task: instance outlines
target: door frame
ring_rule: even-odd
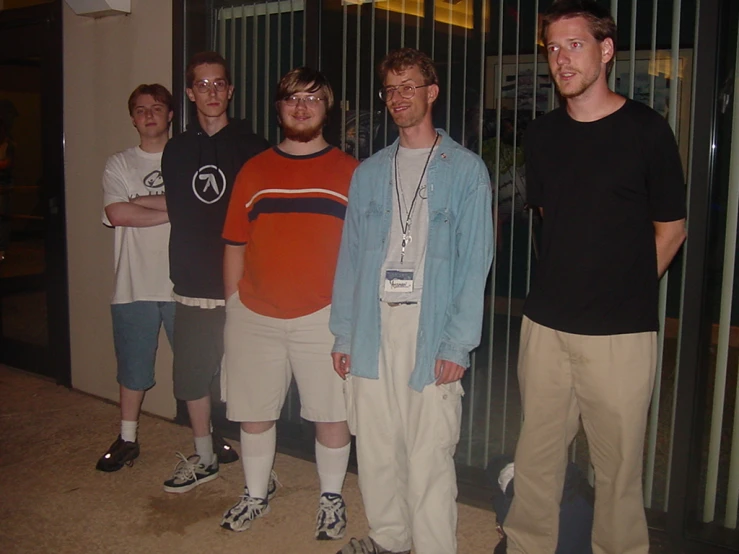
[[[0,355],[0,361],[21,369],[26,369],[52,378],[60,385],[71,387],[71,371],[65,202],[63,102],[63,37],[62,0],[54,1],[24,8],[0,10],[0,33],[4,29],[35,26],[43,31],[32,38],[39,43],[41,72],[42,153],[43,165],[41,200],[44,207],[45,228],[45,271],[38,284],[46,290],[48,345],[45,349],[14,341],[4,340]]]

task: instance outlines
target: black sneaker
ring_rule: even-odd
[[[186,459],[179,451],[177,455],[180,459],[176,466],[172,477],[164,482],[164,491],[172,493],[185,493],[200,485],[217,478],[219,470],[217,457],[215,457],[211,465],[206,466],[200,462],[200,456],[195,454]]]
[[[98,461],[95,469],[106,472],[112,472],[120,470],[125,465],[132,466],[135,460],[140,454],[139,442],[124,441],[120,435],[111,445],[107,451]]]
[[[239,456],[235,449],[217,432],[212,432],[213,448],[218,458],[219,464],[228,464],[239,460]]]

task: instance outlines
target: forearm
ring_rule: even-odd
[[[226,244],[224,254],[224,291],[226,299],[230,298],[238,289],[238,284],[244,273],[244,259],[245,245],[234,245]]]
[[[667,270],[675,256],[679,250],[686,237],[685,226],[685,219],[672,222],[654,222],[658,278],[661,278]]]
[[[150,227],[163,224],[169,221],[167,212],[147,208],[136,204],[132,202],[116,202],[105,207],[105,212],[110,222],[113,226],[142,227]]]
[[[162,194],[157,195],[153,195],[141,196],[134,199],[131,202],[137,205],[153,210],[167,212],[166,196]]]

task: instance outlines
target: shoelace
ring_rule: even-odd
[[[195,471],[196,465],[188,460],[181,452],[176,452],[176,456],[180,458],[175,467],[174,473],[173,477],[183,479],[194,479],[197,481],[198,477]]]

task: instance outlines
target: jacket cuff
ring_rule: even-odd
[[[445,341],[442,341],[437,353],[436,359],[446,360],[457,364],[465,368],[469,367],[470,363],[470,358],[469,351],[464,348],[461,348]]]
[[[332,353],[336,352],[348,355],[351,355],[350,348],[351,343],[350,339],[342,337],[336,337],[334,344],[332,348]]]

